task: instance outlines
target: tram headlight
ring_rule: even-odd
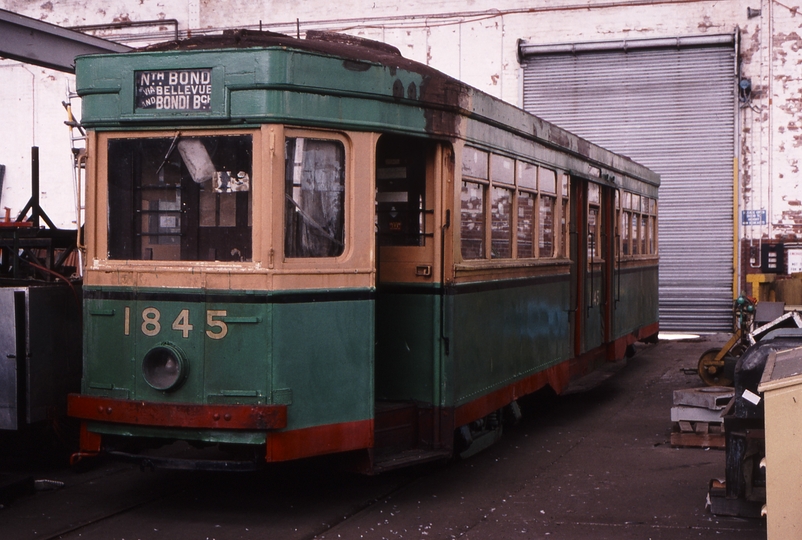
[[[148,351],[142,362],[142,369],[145,380],[150,386],[157,390],[164,391],[174,390],[180,386],[186,378],[189,366],[184,354],[176,347],[167,343],[163,343]]]

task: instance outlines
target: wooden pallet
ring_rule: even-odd
[[[681,421],[675,423],[672,430],[670,442],[672,447],[681,448],[702,448],[725,449],[725,439],[723,425],[704,422],[695,422]]]

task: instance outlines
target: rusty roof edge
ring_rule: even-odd
[[[659,186],[659,175],[629,158],[610,151],[537,116],[422,63],[403,57],[396,47],[364,38],[330,32],[316,32],[309,35],[310,39],[299,39],[282,34],[247,30],[236,30],[213,36],[203,36],[153,45],[133,52],[187,51],[192,52],[226,49],[265,48],[277,47],[309,54],[319,54],[339,59],[372,62],[392,70],[401,70],[418,75],[426,82],[417,101],[412,102],[404,98],[397,100],[410,105],[416,105],[479,122],[588,161],[595,165],[620,174],[634,177],[654,185]],[[457,131],[456,126],[443,123],[440,130],[433,133],[441,136],[463,138]],[[497,114],[490,115],[483,111],[492,111]],[[381,98],[367,94],[375,99]]]

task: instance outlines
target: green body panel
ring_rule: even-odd
[[[462,293],[457,286],[455,294],[447,296],[453,320],[450,329],[452,340],[450,363],[445,371],[451,375],[446,378],[454,382],[447,398],[449,405],[458,406],[570,358],[569,309],[569,276],[562,276],[536,282],[527,280],[520,286],[515,286],[513,281],[494,289]]]
[[[592,278],[589,272],[586,274],[584,291],[585,291],[584,304],[579,314],[583,319],[582,323],[584,331],[582,343],[582,352],[586,352],[598,347],[603,343],[604,337],[603,319],[604,315],[603,310],[605,306],[602,300],[604,297],[604,289],[602,276],[597,272]]]
[[[83,312],[84,324],[84,336],[82,393],[91,395],[124,399],[132,398],[136,383],[136,340],[124,336],[124,306],[133,302],[122,301],[85,299]],[[83,287],[86,292],[90,287]]]
[[[614,338],[619,338],[632,332],[641,327],[659,322],[658,296],[656,292],[658,288],[658,266],[653,266],[621,271],[620,278],[620,287],[617,282],[614,286],[619,292],[614,314],[614,325],[615,333]]]
[[[369,419],[373,417],[373,355],[374,309],[373,300],[356,301],[274,304],[273,337],[273,378],[274,394],[283,402],[292,401],[288,409],[288,430],[312,426]]]
[[[288,404],[288,429],[372,418],[373,408],[373,300],[303,302],[274,302],[273,295],[241,292],[191,291],[168,289],[139,290],[85,287],[85,337],[83,393],[96,396],[169,403],[232,404]],[[141,360],[150,349],[165,342],[179,348],[188,361],[189,371],[184,383],[174,391],[160,391],[149,386],[142,375]],[[104,425],[97,427],[97,432],[149,436],[192,438],[221,442],[264,442],[264,434],[195,430],[191,431]],[[125,329],[126,306],[130,309],[127,336]],[[213,340],[222,333],[220,322],[225,325],[225,337]],[[158,334],[156,325],[152,310],[158,310]],[[180,317],[186,309],[189,319]],[[147,321],[142,313],[151,313]]]
[[[422,287],[400,285],[394,288],[393,292],[383,292],[381,286],[377,294],[376,310],[376,398],[395,401],[408,400],[429,404],[437,403],[437,384],[436,375],[439,371],[439,355],[440,343],[439,328],[441,296],[439,287]]]

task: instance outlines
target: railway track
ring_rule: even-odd
[[[135,467],[113,463],[81,475],[66,470],[54,475],[65,486],[18,499],[11,507],[1,510],[0,533],[1,538],[49,540],[129,538],[252,538],[279,537],[294,540],[309,540],[330,534],[344,524],[369,512],[431,473],[432,469],[421,467],[374,477],[337,472],[326,459],[311,463],[279,465],[257,473],[208,473],[160,471],[142,472]]]

